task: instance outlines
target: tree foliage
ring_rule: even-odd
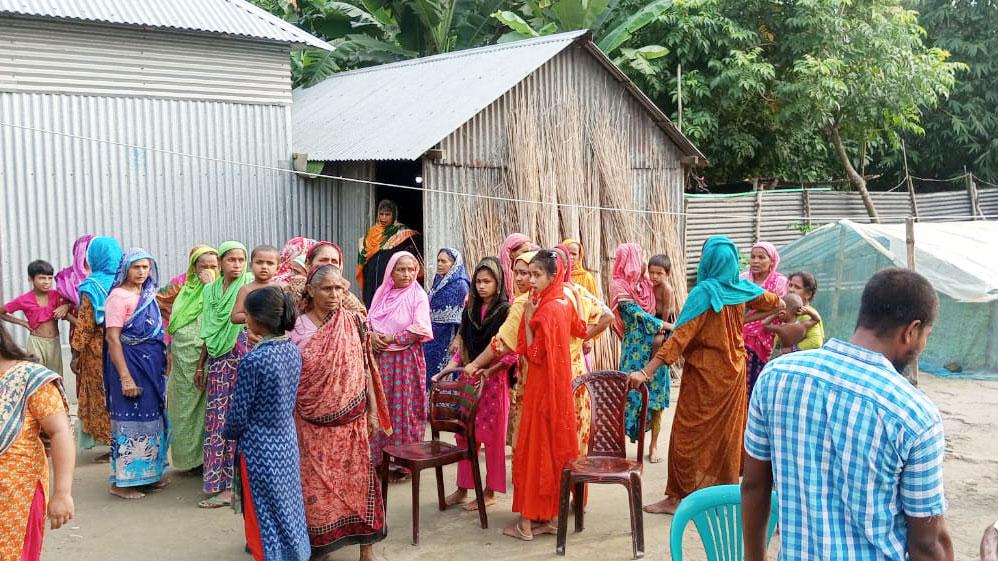
[[[909,164],[914,174],[924,177],[946,178],[964,173],[964,168],[991,183],[998,183],[998,90],[993,85],[998,82],[998,0],[916,0],[911,6],[919,11],[919,21],[927,30],[927,44],[952,52],[952,59],[966,64],[967,68],[957,76],[957,83],[948,99],[942,101],[937,109],[926,114],[923,119],[924,135],[907,135]],[[903,165],[896,156],[888,164],[901,171]]]

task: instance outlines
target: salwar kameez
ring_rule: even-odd
[[[621,346],[620,370],[624,372],[634,372],[645,366],[652,359],[652,346],[654,337],[660,332],[663,322],[644,310],[635,301],[626,301],[618,303],[618,311],[624,325],[624,334]],[[645,430],[651,430],[651,422],[657,411],[661,411],[670,405],[670,378],[668,365],[663,365],[653,373],[651,381],[647,383],[649,399]],[[625,427],[627,436],[633,441],[637,441],[641,401],[640,392],[631,389],[628,393],[628,401],[625,412]]]
[[[264,339],[240,361],[228,413],[221,436],[231,442],[237,440],[240,457],[244,462],[249,501],[244,504],[246,520],[254,522],[246,527],[257,530],[262,551],[254,552],[256,561],[307,561],[311,554],[306,526],[299,467],[299,451],[293,416],[295,402],[302,362],[300,351],[285,337]],[[255,536],[247,536],[252,545]]]
[[[372,458],[376,466],[381,464],[383,447],[390,445],[403,445],[424,440],[427,415],[427,396],[425,388],[425,376],[426,366],[422,347],[418,342],[418,337],[408,332],[404,332],[395,337],[398,345],[410,345],[403,350],[374,353],[384,385],[393,431],[392,435],[378,434],[371,441]]]
[[[231,351],[218,357],[209,357],[206,362],[206,399],[203,454],[203,488],[206,493],[217,493],[232,488],[234,461],[235,463],[235,442],[224,437],[222,433],[230,406],[233,389],[235,385],[239,363],[247,349],[246,335],[244,330]]]

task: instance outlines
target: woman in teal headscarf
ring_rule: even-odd
[[[782,299],[739,277],[737,250],[729,238],[717,236],[708,239],[704,245],[695,288],[690,292],[672,333],[650,362],[639,371],[631,374],[632,386],[644,383],[657,368],[684,358],[683,379],[671,433],[668,463],[668,481],[664,499],[644,509],[650,513],[674,513],[682,499],[702,487],[738,483],[741,467],[743,434],[747,416],[745,347],[742,337],[742,320],[747,306],[758,311],[777,313],[782,306]]]
[[[212,496],[198,503],[201,508],[215,508],[231,504],[235,443],[223,437],[222,432],[234,388],[239,359],[248,351],[244,338],[239,337],[245,324],[232,324],[230,317],[240,288],[253,280],[252,274],[246,272],[247,248],[238,241],[225,241],[218,248],[221,276],[203,289],[203,308],[201,314],[201,334],[204,344],[195,377],[196,386],[206,389],[207,395],[203,457],[203,475],[204,491]]]
[[[104,319],[105,305],[123,256],[122,248],[115,239],[107,237],[96,237],[89,243],[86,260],[91,272],[79,287],[80,304],[77,313],[77,321],[70,340],[73,356],[71,367],[76,376],[78,403],[78,417],[81,422],[79,446],[85,450],[100,445],[111,445],[111,424],[105,400],[103,380]],[[110,458],[106,455],[100,458]]]
[[[173,468],[180,470],[191,470],[202,465],[203,459],[206,397],[204,388],[198,388],[194,381],[200,356],[204,343],[201,337],[201,315],[203,307],[203,294],[205,287],[216,279],[219,265],[217,251],[210,246],[199,245],[190,252],[188,266],[183,284],[172,305],[171,320],[168,327],[172,360],[167,387],[167,414],[170,426],[170,457]]]

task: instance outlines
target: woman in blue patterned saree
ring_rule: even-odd
[[[437,261],[437,270],[434,281],[428,294],[431,316],[433,339],[423,345],[426,364],[427,389],[429,388],[430,380],[444,368],[452,357],[451,344],[458,331],[470,286],[470,281],[465,268],[462,256],[455,248],[442,248],[438,254]]]
[[[168,483],[163,477],[167,464],[168,439],[165,416],[166,354],[160,309],[156,302],[158,272],[154,258],[142,249],[133,249],[126,252],[105,305],[106,348],[104,359],[104,389],[111,422],[111,494],[126,499],[139,499],[145,495],[135,487],[159,488]]]

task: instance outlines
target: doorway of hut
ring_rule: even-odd
[[[423,269],[425,272],[425,249],[423,244],[424,220],[423,214],[422,167],[422,160],[411,161],[400,160],[398,161],[382,161],[375,164],[374,174],[376,182],[381,183],[401,186],[396,188],[377,184],[375,191],[375,206],[384,199],[390,199],[397,204],[399,211],[398,221],[410,228],[414,229],[422,234],[415,240],[420,255],[417,256],[424,265]]]

